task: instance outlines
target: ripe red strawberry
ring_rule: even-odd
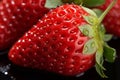
[[[113,54],[111,54],[112,49],[106,50],[109,48],[104,42],[103,39],[104,33],[101,28],[102,27],[98,28],[95,27],[99,27],[97,15],[92,11],[86,8],[72,4],[68,4],[61,6],[51,11],[40,20],[36,26],[35,26],[31,29],[21,38],[19,40],[12,48],[9,53],[9,59],[15,64],[20,66],[46,70],[50,71],[64,75],[76,75],[81,73],[89,69],[95,65],[96,63],[96,69],[102,77],[106,77],[105,76],[102,70],[103,68],[102,66],[103,62],[103,45],[105,46],[105,50],[104,53],[109,52],[112,56],[108,58],[108,53],[104,56],[109,60],[114,61]]]
[[[44,14],[48,12],[48,8],[47,10],[44,6],[46,0],[3,0],[0,4],[0,50],[7,49],[5,48],[10,48],[15,42],[16,41],[29,29],[39,20],[37,19],[40,19]]]
[[[110,33],[116,36],[120,37],[120,13],[119,15],[120,11],[120,0],[117,0],[117,2],[114,6],[106,16],[103,21],[103,22],[108,33]],[[113,0],[106,0],[105,4],[99,7],[99,9],[103,10],[104,11],[108,6],[111,2]]]

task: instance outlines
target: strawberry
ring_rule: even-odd
[[[9,59],[15,64],[20,66],[38,69],[42,70],[41,69],[57,73],[63,75],[69,76],[73,76],[81,73],[84,72],[89,69],[95,65],[96,65],[96,69],[98,72],[102,77],[106,77],[103,72],[104,67],[102,66],[103,62],[103,45],[104,47],[104,57],[110,62],[114,61],[115,54],[115,50],[111,48],[103,41],[104,33],[102,26],[100,26],[98,18],[95,13],[91,10],[82,6],[80,6],[73,4],[66,4],[61,6],[60,6],[52,10],[47,14],[31,29],[21,38],[19,39],[11,49],[8,55],[9,55]]]
[[[120,0],[117,0],[117,2],[109,12],[106,16],[103,21],[103,23],[105,26],[107,32],[113,34],[115,36],[120,37],[120,20],[119,22],[120,18],[120,13],[119,15],[120,11]],[[104,11],[111,2],[113,0],[104,0],[107,2],[103,3],[105,4],[99,7],[98,8],[103,11]]]
[[[46,13],[48,12],[48,9],[44,7],[45,1],[47,0],[3,0],[0,4],[0,50],[4,50],[11,47],[20,37],[34,25],[38,20],[39,19]]]

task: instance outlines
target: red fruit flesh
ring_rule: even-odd
[[[40,19],[44,14],[48,12],[48,8],[47,10],[44,6],[45,0],[3,0],[0,4],[0,50],[5,50],[6,48],[10,48],[24,33],[30,29],[33,25],[37,23],[38,19]]]
[[[117,0],[116,4],[114,6],[109,12],[104,19],[103,22],[105,26],[107,32],[119,37],[120,37],[120,13],[119,15],[120,11],[120,0]],[[113,0],[106,0],[105,4],[99,7],[100,9],[104,11],[112,1]]]
[[[26,33],[12,48],[9,53],[9,57],[12,62],[17,65],[27,67],[39,69],[42,69],[50,71],[64,75],[75,75],[83,72],[87,70],[93,66],[95,62],[94,57],[95,59],[94,54],[89,55],[85,55],[82,53],[84,45],[89,39],[89,38],[83,35],[78,28],[78,26],[85,24],[87,24],[82,15],[89,15],[82,7],[75,5],[63,5],[51,11],[40,20],[39,23]]]

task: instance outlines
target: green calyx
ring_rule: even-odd
[[[51,9],[52,8],[56,8],[58,6],[68,3],[70,4],[73,3],[78,5],[83,3],[84,0],[46,0],[45,7]]]
[[[99,74],[101,77],[106,78],[108,77],[104,74],[104,70],[107,70],[103,67],[104,61],[105,60],[109,62],[114,62],[114,61],[116,57],[116,50],[107,45],[106,41],[109,41],[112,37],[112,36],[107,34],[106,36],[105,31],[103,24],[102,26],[101,22],[104,18],[105,16],[112,7],[115,4],[116,0],[114,0],[106,10],[106,11],[102,13],[102,14],[98,19],[98,16],[91,10],[87,8],[83,7],[83,9],[89,13],[90,15],[87,16],[83,15],[83,17],[86,21],[89,24],[82,25],[78,27],[80,30],[84,35],[89,37],[89,39],[84,46],[83,50],[83,54],[86,55],[94,54],[95,53],[96,64],[95,65],[96,70]]]
[[[51,9],[52,8],[56,8],[58,6],[68,3],[69,4],[73,3],[79,5],[83,4],[82,5],[84,6],[91,7],[101,6],[100,5],[104,4],[105,0],[46,0],[45,7]]]
[[[55,7],[62,5],[64,3],[60,0],[46,0],[45,7],[49,9],[53,8],[57,8]]]
[[[105,0],[60,0],[64,3],[73,3],[79,5],[83,4],[85,6],[90,7],[94,7],[99,6],[105,3]]]
[[[84,1],[83,4],[88,7],[94,7],[99,6],[105,3],[105,0],[82,0]]]
[[[78,4],[78,5],[83,3],[84,0],[60,0],[64,3],[71,3]]]

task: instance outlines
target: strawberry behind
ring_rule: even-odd
[[[0,46],[0,50],[4,50],[11,47],[24,33],[30,29],[33,25],[37,23],[40,18],[49,11],[48,9],[44,7],[45,1],[47,0],[34,0],[36,1],[32,0],[3,0],[0,4],[0,44],[1,44]]]
[[[116,0],[118,1],[116,3],[106,16],[103,21],[103,23],[105,26],[107,32],[113,34],[115,36],[120,37],[120,13],[119,15],[120,11],[120,0]],[[100,10],[104,11],[112,1],[113,0],[105,0],[105,3],[97,8],[101,9]]]

